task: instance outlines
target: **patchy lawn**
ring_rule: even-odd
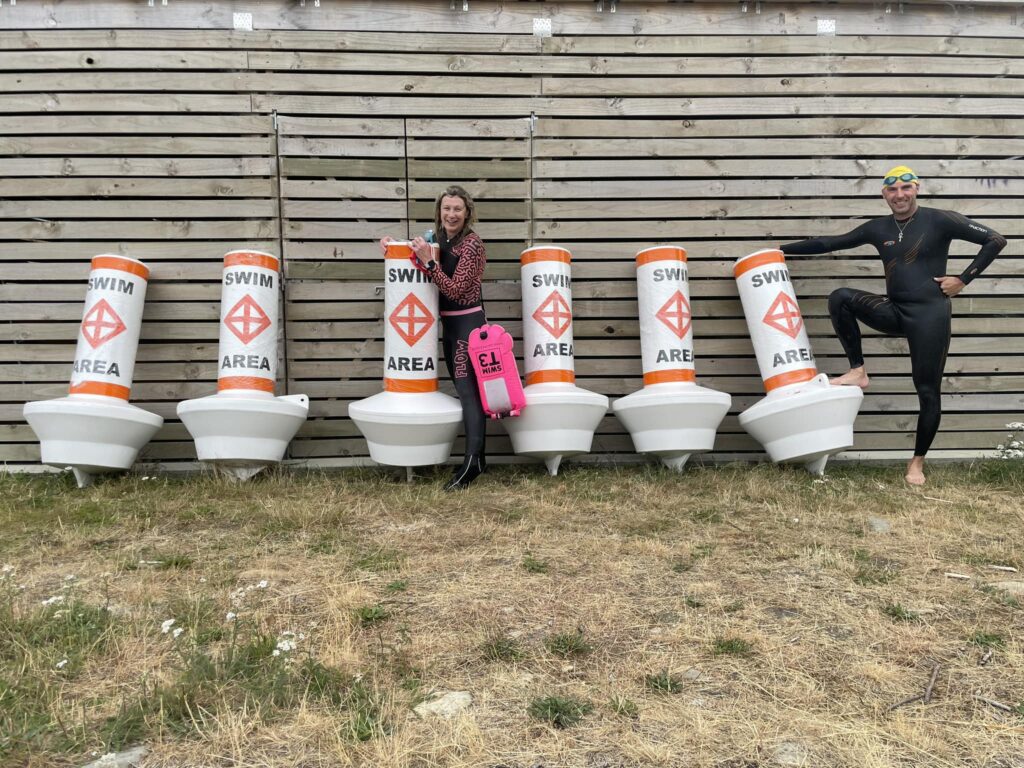
[[[461,495],[441,492],[447,470],[408,485],[388,471],[278,472],[243,484],[205,477],[112,478],[80,491],[67,476],[0,476],[0,766],[80,766],[101,754],[143,744],[151,750],[144,766],[483,766],[517,768],[852,766],[1024,767],[1024,600],[1008,582],[1024,582],[1024,464],[1004,461],[965,466],[933,466],[924,490],[904,486],[901,467],[832,467],[824,481],[797,469],[768,466],[691,467],[681,474],[650,468],[567,468],[553,479],[537,468],[496,468]],[[415,714],[413,708],[449,692],[468,692],[472,703],[449,718]]]

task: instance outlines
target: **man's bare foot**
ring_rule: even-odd
[[[920,486],[925,484],[926,480],[923,470],[924,464],[924,457],[914,456],[908,464],[905,476],[905,480],[909,485]]]
[[[841,376],[829,379],[829,384],[836,386],[857,386],[863,389],[868,387],[869,383],[869,378],[864,367],[854,368]]]

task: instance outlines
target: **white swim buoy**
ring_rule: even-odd
[[[826,375],[818,373],[805,326],[782,251],[772,249],[753,253],[738,259],[734,267],[734,274],[767,396],[739,415],[740,424],[763,445],[772,460],[778,462],[802,462],[813,474],[821,474],[829,455],[853,446],[853,424],[864,395],[859,387],[831,386]]]
[[[385,256],[384,360],[383,393],[349,404],[349,416],[366,439],[371,458],[380,464],[409,467],[439,464],[447,460],[462,420],[462,409],[458,400],[438,391],[438,290],[429,277],[411,264],[412,248],[408,241],[390,241],[387,246]]]
[[[614,401],[613,410],[630,433],[637,452],[654,454],[668,467],[681,470],[691,454],[712,450],[717,429],[732,403],[730,395],[697,385],[694,365],[692,315],[689,295],[686,251],[682,247],[666,245],[641,250],[636,256],[636,272],[644,389]]]
[[[149,274],[149,270],[141,261],[125,256],[105,254],[93,257],[68,397],[55,400],[26,403],[24,416],[40,438],[42,463],[72,468],[80,487],[88,485],[93,474],[128,469],[134,462],[140,449],[150,440],[163,423],[162,417],[132,406],[129,402]]]
[[[247,479],[268,465],[282,460],[289,443],[306,419],[309,403],[307,395],[274,396],[277,368],[280,283],[280,263],[276,256],[258,251],[232,251],[224,255],[222,278],[221,313],[218,358],[218,394],[179,403],[177,413],[195,441],[198,460],[212,464],[237,479]]]
[[[595,430],[608,409],[608,397],[575,386],[574,345],[572,325],[571,253],[561,246],[545,245],[525,249],[521,255],[521,278],[526,406],[519,417],[501,421],[511,438],[514,453],[543,459],[551,475],[556,475],[562,458],[590,452]]]

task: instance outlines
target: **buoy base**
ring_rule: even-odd
[[[555,475],[562,458],[587,453],[591,450],[594,432],[608,410],[608,397],[565,383],[528,385],[525,389],[526,405],[518,417],[505,419],[501,422],[510,436],[515,454],[543,459],[548,466],[549,474]]]
[[[197,457],[200,461],[209,462],[236,479],[247,479],[267,465],[281,461],[289,443],[307,417],[309,400],[307,395],[291,395],[276,397],[254,393],[241,394],[222,392],[211,396],[184,401],[177,405],[177,414],[195,441]]]
[[[763,445],[772,461],[804,463],[812,474],[822,474],[828,456],[854,446],[853,424],[863,399],[863,391],[858,387],[829,385],[827,377],[822,374],[809,382],[774,391],[739,415],[739,422],[744,429]]]
[[[26,403],[22,412],[39,439],[42,463],[58,467],[71,467],[80,488],[92,483],[91,475],[124,470],[131,467],[142,447],[153,437],[163,424],[163,418],[120,400],[99,396],[73,395],[64,398]]]
[[[366,439],[371,458],[378,463],[392,466],[409,467],[441,464],[447,460],[462,421],[462,409],[458,400],[440,392],[404,393],[386,391],[350,404],[348,411],[349,416]]]
[[[650,385],[639,391],[615,401],[612,405],[613,410],[630,434],[637,452],[655,455],[666,467],[681,471],[691,454],[709,451],[713,448],[716,432],[731,404],[731,398],[728,394],[689,383],[668,383]]]

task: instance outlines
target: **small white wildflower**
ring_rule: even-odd
[[[232,622],[236,620],[237,616],[236,612],[229,611],[226,615],[225,620],[228,622]]]
[[[277,657],[281,655],[281,651],[280,649],[275,649],[272,653],[273,657]]]
[[[162,634],[168,634],[175,623],[174,618],[163,621],[161,625],[161,630]]]
[[[200,583],[206,583],[207,581],[206,577],[201,577],[199,580]]]
[[[256,585],[258,589],[267,589],[269,585],[268,581],[264,579],[265,580],[262,580]]]
[[[64,602],[65,598],[63,595],[56,595],[40,602],[43,606],[47,606],[57,604]]]
[[[69,574],[64,577],[64,581],[68,582],[73,581],[75,581],[78,577],[73,574]]]
[[[173,629],[172,636],[175,640],[176,639],[183,633],[184,629],[180,627]]]
[[[55,664],[55,668],[59,670],[64,668],[68,663],[68,658],[64,658]]]
[[[285,653],[289,653],[297,647],[295,632],[287,631],[286,632],[282,632],[277,641],[274,655],[280,655],[281,652]]]
[[[59,609],[52,614],[52,618],[56,619],[61,618],[68,614],[68,611],[65,609]]]

